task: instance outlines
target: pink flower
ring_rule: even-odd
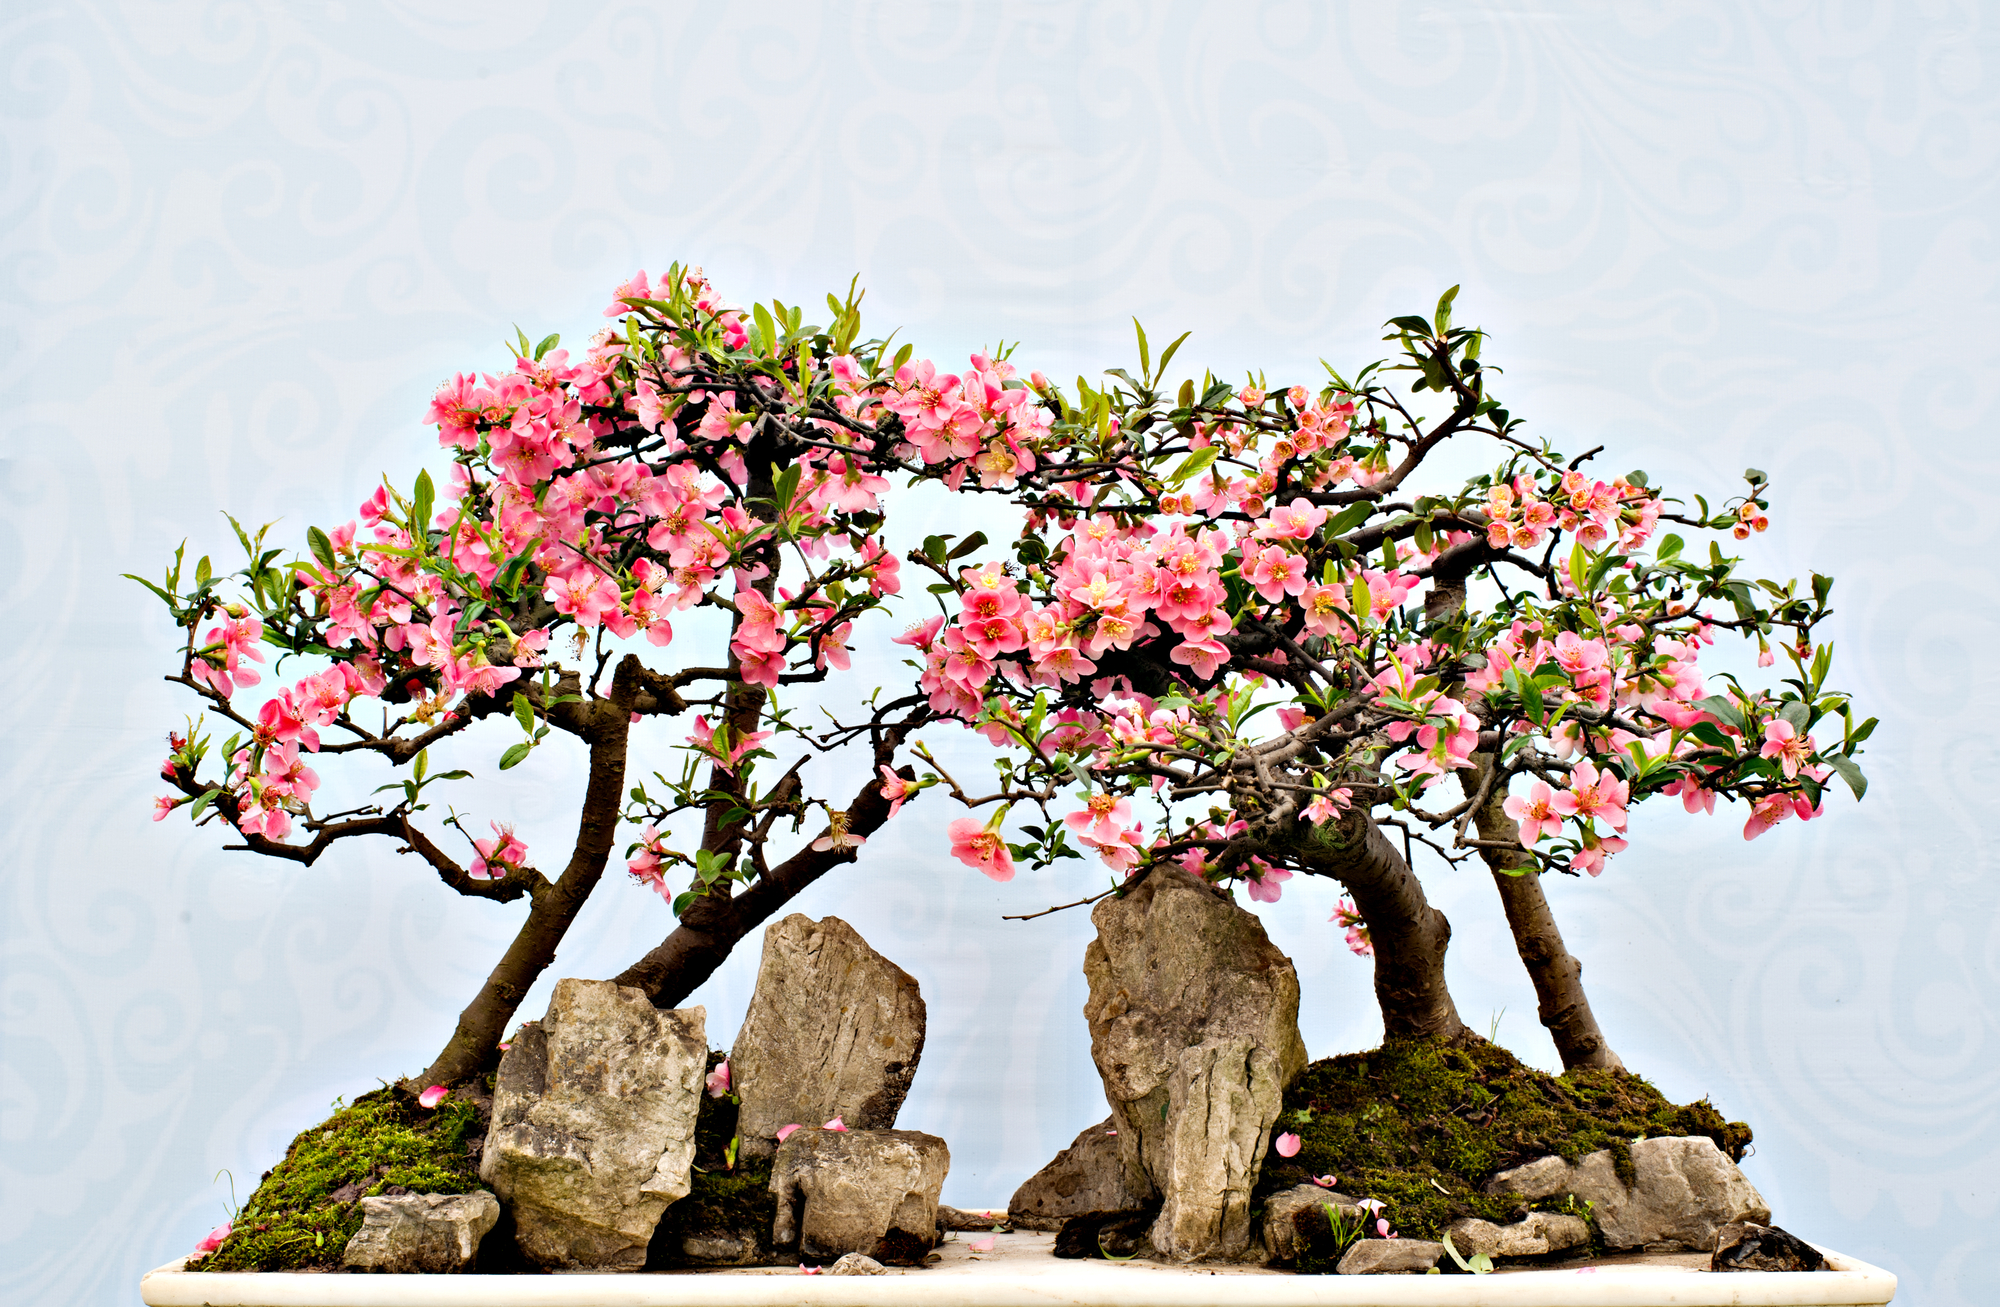
[[[790,1123],[780,1128],[776,1133],[775,1137],[777,1141],[782,1142],[792,1134],[802,1127],[796,1123]]]
[[[1282,1157],[1289,1158],[1295,1156],[1300,1151],[1302,1144],[1301,1138],[1296,1133],[1286,1132],[1278,1135],[1274,1142],[1274,1149]]]
[[[729,1092],[731,1085],[731,1074],[729,1061],[725,1059],[714,1068],[705,1078],[705,1085],[710,1097],[718,1098]]]
[[[470,878],[484,880],[501,879],[524,866],[527,853],[526,846],[514,835],[512,826],[490,821],[495,839],[473,841],[477,854],[468,872]]]
[[[1764,731],[1765,740],[1760,753],[1761,758],[1778,758],[1786,779],[1795,779],[1802,765],[1807,762],[1814,750],[1814,741],[1810,735],[1801,735],[1791,722],[1778,718],[1766,724]]]
[[[917,788],[912,782],[906,781],[887,766],[883,765],[878,767],[883,779],[880,788],[881,795],[890,802],[888,817],[894,817],[902,804]]]
[[[1132,807],[1130,799],[1105,792],[1095,792],[1088,797],[1085,809],[1067,814],[1064,819],[1066,824],[1081,837],[1100,842],[1112,843],[1119,840],[1124,830],[1133,823]]]
[[[179,802],[171,797],[161,796],[154,799],[154,808],[153,821],[159,821],[175,810]]]
[[[1532,846],[1546,833],[1553,834],[1561,828],[1563,815],[1555,806],[1555,795],[1550,786],[1538,780],[1532,785],[1528,799],[1511,795],[1503,803],[1505,814],[1520,824],[1519,838],[1524,846]]]
[[[848,1130],[841,1117],[837,1116],[822,1124],[821,1130],[835,1132],[847,1132]]]
[[[1011,854],[1000,834],[983,826],[972,817],[957,819],[949,825],[947,832],[952,843],[951,852],[960,861],[999,882],[1011,881],[1015,873]]]
[[[1329,920],[1344,927],[1346,942],[1351,951],[1358,956],[1372,956],[1372,941],[1369,927],[1352,900],[1343,898]]]
[[[439,1085],[431,1085],[418,1096],[419,1105],[427,1109],[434,1109],[449,1095],[446,1087]]]
[[[1264,863],[1261,859],[1256,859],[1256,866],[1258,873],[1255,877],[1246,878],[1245,884],[1250,898],[1255,901],[1268,902],[1278,902],[1281,896],[1283,883],[1294,875],[1291,871]]]
[[[233,1222],[226,1221],[212,1230],[197,1243],[195,1251],[189,1260],[196,1260],[216,1250],[220,1245],[232,1232]]]

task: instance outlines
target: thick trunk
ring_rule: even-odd
[[[1519,846],[1519,825],[1504,812],[1505,791],[1498,784],[1473,816],[1482,842],[1506,844],[1513,848],[1481,847],[1480,852],[1490,869],[1520,956],[1536,990],[1540,1020],[1551,1035],[1567,1070],[1582,1066],[1623,1070],[1623,1063],[1604,1038],[1581,982],[1581,962],[1568,953],[1541,886],[1539,863]],[[1494,761],[1492,753],[1474,754],[1476,770],[1468,784],[1483,787]]]
[[[828,871],[857,857],[853,848],[814,849],[809,846],[761,876],[742,893],[727,897],[713,892],[690,901],[676,929],[658,946],[615,978],[616,984],[642,988],[657,1007],[676,1008],[725,961],[735,946]],[[871,776],[852,800],[845,816],[848,833],[867,837],[887,821],[890,804],[882,797],[879,780]],[[891,754],[902,732],[891,732],[889,748],[877,756]]]
[[[1451,931],[1444,914],[1429,904],[1416,875],[1367,813],[1352,809],[1336,821],[1309,828],[1301,826],[1301,835],[1284,849],[1312,872],[1336,878],[1346,886],[1369,927],[1375,957],[1375,986],[1387,1039],[1427,1039],[1459,1044],[1479,1038],[1461,1021],[1445,981],[1444,962]]]
[[[597,703],[589,724],[590,770],[578,834],[569,863],[557,881],[540,885],[533,893],[528,918],[471,1003],[462,1012],[453,1035],[432,1065],[414,1082],[417,1086],[450,1085],[487,1070],[524,995],[554,958],[559,943],[601,878],[613,845],[623,796],[628,734],[628,709],[616,699]]]

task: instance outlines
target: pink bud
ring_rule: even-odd
[[[434,1109],[447,1097],[448,1091],[445,1086],[433,1085],[422,1092],[418,1098],[419,1105],[427,1109]]]
[[[1301,1150],[1301,1139],[1296,1133],[1287,1132],[1279,1135],[1276,1139],[1274,1145],[1275,1149],[1280,1156],[1288,1158],[1295,1156]]]
[[[731,1074],[729,1061],[725,1060],[706,1076],[705,1083],[709,1096],[719,1098],[731,1089]]]

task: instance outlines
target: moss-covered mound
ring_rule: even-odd
[[[666,1209],[649,1248],[647,1269],[667,1269],[690,1264],[681,1251],[687,1236],[726,1232],[754,1236],[760,1253],[767,1253],[777,1205],[769,1186],[772,1159],[732,1159],[732,1144],[737,1135],[738,1103],[734,1095],[715,1097],[701,1095],[696,1130],[696,1147],[689,1193]],[[723,1051],[710,1051],[706,1068],[711,1072],[727,1056]]]
[[[385,1088],[364,1095],[295,1137],[282,1161],[269,1171],[235,1218],[232,1232],[216,1251],[188,1266],[196,1271],[262,1271],[328,1269],[338,1266],[347,1241],[362,1227],[361,1198],[387,1192],[462,1193],[479,1188],[476,1154],[468,1144],[485,1139],[485,1105],[454,1097],[433,1110],[424,1109],[404,1089]]]
[[[1289,1160],[1270,1153],[1256,1191],[1258,1197],[1332,1174],[1341,1193],[1381,1200],[1394,1229],[1407,1236],[1436,1239],[1452,1221],[1469,1215],[1502,1222],[1518,1219],[1531,1209],[1569,1210],[1564,1196],[1528,1205],[1479,1192],[1496,1172],[1551,1154],[1569,1159],[1610,1148],[1629,1182],[1629,1142],[1646,1137],[1706,1135],[1736,1161],[1752,1139],[1748,1125],[1726,1122],[1709,1102],[1673,1105],[1644,1079],[1627,1073],[1580,1069],[1556,1078],[1526,1066],[1503,1048],[1483,1042],[1462,1049],[1404,1043],[1315,1062],[1289,1087],[1277,1129],[1299,1134],[1303,1147]]]

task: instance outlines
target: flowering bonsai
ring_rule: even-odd
[[[667,899],[677,924],[616,980],[676,1006],[761,922],[855,851],[917,791],[939,785],[970,812],[949,824],[950,851],[989,877],[1087,855],[1111,871],[1110,895],[1166,863],[1271,902],[1296,873],[1340,880],[1346,943],[1374,960],[1376,992],[1391,1040],[1474,1042],[1444,982],[1449,923],[1425,898],[1413,850],[1487,865],[1566,1067],[1617,1068],[1539,884],[1545,873],[1601,875],[1625,842],[1631,805],[1669,794],[1693,813],[1746,804],[1745,838],[1819,815],[1831,776],[1864,793],[1855,754],[1872,729],[1828,683],[1828,578],[1784,584],[1748,576],[1723,547],[1766,528],[1769,480],[1754,468],[1733,500],[1673,499],[1638,471],[1606,478],[1527,432],[1493,392],[1482,332],[1452,323],[1453,289],[1432,314],[1391,320],[1398,359],[1316,383],[1166,379],[1184,336],[1154,357],[1141,328],[1136,367],[1066,390],[993,350],[956,375],[860,332],[859,294],[827,298],[827,327],[784,304],[731,307],[694,268],[623,284],[582,356],[520,336],[510,372],[453,377],[429,407],[448,469],[381,486],[347,525],[310,529],[296,558],[237,525],[246,565],[229,575],[179,554],[155,591],[185,634],[174,674],[207,714],[171,736],[158,810],[236,835],[234,848],[309,865],[346,841],[378,836],[413,854],[455,893],[530,906],[519,932],[410,1091],[477,1080],[491,1070],[514,1012],[624,842],[629,874]],[[439,817],[440,796],[477,779],[469,767],[432,767],[431,749],[481,749],[499,771],[526,764],[554,731],[577,736],[590,752],[576,838],[557,874],[543,874],[502,813]],[[899,496],[920,481],[1010,505],[1022,525],[1011,543],[934,536],[900,556],[887,536]],[[857,631],[918,596],[907,682],[834,698]],[[975,728],[1002,751],[994,791],[973,795],[923,750],[917,731]],[[846,793],[807,793],[804,762],[841,750],[866,754],[868,778]],[[634,726],[668,719],[678,757],[633,783]],[[1792,674],[1767,685],[1700,665],[1724,641]],[[1482,448],[1472,477],[1436,474],[1445,446]],[[340,755],[373,755],[398,777],[363,794],[373,779]],[[264,670],[283,682],[250,707]],[[905,565],[931,579],[906,597]]]

